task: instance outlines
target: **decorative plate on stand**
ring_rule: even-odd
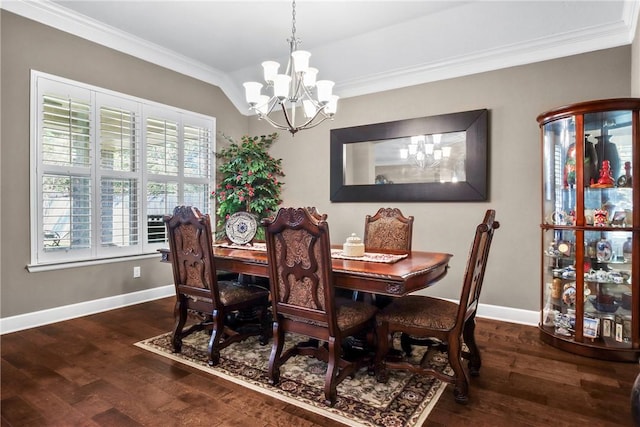
[[[225,225],[225,232],[228,239],[233,243],[243,245],[252,241],[256,234],[258,225],[256,217],[250,213],[246,212],[237,212],[230,216]]]

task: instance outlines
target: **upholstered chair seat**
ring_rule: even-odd
[[[338,327],[341,331],[345,331],[354,327],[370,319],[376,314],[377,310],[375,306],[354,301],[350,299],[342,298],[336,298],[336,318]],[[327,322],[316,321],[306,318],[298,317],[291,315],[283,315],[283,317],[300,322],[321,327],[327,327]]]
[[[226,281],[218,280],[218,287],[222,304],[229,306],[244,302],[249,299],[257,299],[268,298],[270,292],[261,287],[252,285],[248,285],[233,281]],[[208,303],[212,303],[212,299],[208,297],[189,295],[188,298],[193,301],[198,301]]]
[[[234,305],[254,298],[259,300],[263,298],[268,298],[269,294],[269,291],[259,286],[247,285],[236,282],[222,281],[217,283],[219,284],[220,299],[223,305],[229,306],[230,305]]]
[[[417,328],[436,329],[444,331],[451,330],[455,325],[458,312],[458,304],[446,300],[421,296],[410,295],[399,299],[393,303],[393,307],[386,310],[383,309],[377,316],[379,321],[392,323],[403,326],[407,328]]]

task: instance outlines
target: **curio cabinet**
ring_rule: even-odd
[[[640,117],[640,99],[625,98],[584,102],[555,109],[539,115],[537,119],[541,130],[542,154],[542,205],[541,222],[542,254],[540,335],[544,341],[561,349],[585,356],[618,361],[637,361],[640,355],[640,173],[634,173],[640,163]]]

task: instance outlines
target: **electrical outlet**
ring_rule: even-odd
[[[133,278],[139,278],[141,275],[141,270],[140,266],[135,266],[133,269]]]

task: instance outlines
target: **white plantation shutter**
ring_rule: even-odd
[[[206,126],[205,121],[196,121],[193,117],[188,117],[188,124],[184,124],[184,163],[184,183],[183,187],[184,191],[183,198],[185,204],[196,206],[203,206],[208,204],[209,196],[209,177],[213,175],[211,169],[213,162],[213,137],[211,128]]]
[[[195,206],[204,212],[208,212],[211,177],[212,177],[213,128],[210,121],[178,112],[172,115],[165,112],[163,116],[151,109],[145,118],[146,142],[146,168],[148,205],[147,212],[147,244],[166,243],[165,227],[161,220],[163,214],[171,211],[179,203]]]
[[[212,180],[215,119],[38,72],[32,72],[32,119],[33,123],[32,180],[32,265],[109,258],[155,252],[157,248],[167,246],[162,216],[173,212],[177,204],[192,204],[207,214],[210,209],[209,193]]]
[[[179,172],[179,160],[178,156],[179,152],[178,142],[179,138],[178,131],[178,122],[152,117],[146,119],[147,168],[147,172],[151,174],[159,174],[164,175],[177,176]]]
[[[97,100],[99,111],[100,130],[99,134],[100,156],[99,182],[101,203],[99,208],[100,216],[100,245],[104,254],[134,254],[140,251],[140,187],[141,177],[140,170],[141,122],[140,106],[136,102],[116,97],[99,94]]]
[[[41,165],[34,181],[39,183],[40,195],[36,200],[38,219],[36,236],[40,258],[54,261],[77,257],[87,257],[91,255],[91,241],[94,230],[91,216],[93,156],[91,136],[93,126],[92,97],[90,92],[79,87],[61,84],[44,78],[38,86],[40,97],[37,104],[37,113],[40,118],[37,131],[41,137],[38,152],[38,158]]]

